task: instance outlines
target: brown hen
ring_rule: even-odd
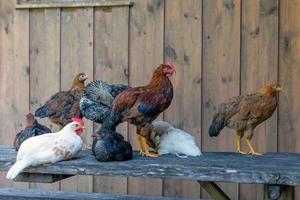
[[[223,103],[219,105],[217,111],[213,117],[212,123],[209,129],[209,134],[212,138],[218,136],[223,128],[226,127],[237,130],[236,142],[237,144],[237,151],[242,154],[246,154],[247,153],[241,150],[241,138],[243,138],[245,131],[250,130],[246,135],[246,142],[250,150],[248,154],[260,155],[262,154],[255,151],[251,142],[253,135],[255,127],[266,120],[271,117],[275,110],[278,104],[278,94],[282,89],[279,84],[273,84],[264,87],[260,89],[257,93],[251,94],[242,95],[235,97],[229,99]]]
[[[36,110],[35,115],[36,117],[43,118],[47,117],[54,123],[60,126],[61,128],[72,121],[71,118],[76,117],[82,118],[82,115],[80,111],[79,104],[80,99],[83,93],[84,87],[84,82],[87,78],[88,76],[83,73],[79,73],[74,79],[72,85],[72,87],[67,91],[62,91],[55,94],[46,102],[43,106]]]

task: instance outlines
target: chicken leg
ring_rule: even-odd
[[[152,158],[158,157],[158,154],[154,153],[150,153],[149,150],[149,146],[148,146],[146,138],[140,135],[138,135],[138,137],[141,147],[140,151],[140,155],[148,157],[154,157]]]
[[[240,131],[237,131],[236,137],[237,151],[238,153],[243,154],[247,154],[247,153],[241,150],[241,138],[244,136],[244,132]]]
[[[251,142],[251,139],[246,139],[246,142],[249,148],[250,149],[249,154],[256,155],[264,155],[262,153],[256,152],[255,151]]]

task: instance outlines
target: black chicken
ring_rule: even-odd
[[[128,160],[132,159],[132,147],[130,143],[124,140],[123,136],[120,134],[116,132],[104,129],[98,129],[94,135],[94,139],[92,147],[92,150],[93,154],[97,160],[102,162],[107,161],[121,161]]]
[[[14,142],[14,144],[13,144],[16,150],[18,151],[22,143],[27,139],[31,137],[41,135],[47,133],[51,133],[51,130],[47,127],[38,123],[38,121],[37,121],[32,113],[30,113],[26,115],[26,119],[27,123],[26,128],[18,133],[17,134],[15,137]]]
[[[99,123],[103,123],[103,122],[107,117],[110,113],[111,107],[110,109],[111,104],[116,96],[123,91],[129,87],[125,85],[119,84],[113,84],[111,85],[101,80],[94,80],[94,81],[88,84],[85,88],[82,96],[80,102],[80,110],[84,117],[94,122]]]

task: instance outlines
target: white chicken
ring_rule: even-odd
[[[11,167],[6,176],[7,179],[13,179],[27,167],[31,166],[35,166],[48,163],[54,163],[59,161],[73,158],[76,154],[80,152],[82,145],[82,141],[80,136],[83,132],[84,126],[84,122],[79,118],[72,118],[72,122],[66,125],[63,129],[58,132],[49,134],[45,134],[29,138],[25,141],[21,145],[17,155],[16,163]]]
[[[152,128],[151,139],[155,145],[159,155],[168,154],[174,154],[179,157],[183,158],[189,156],[198,156],[202,155],[200,150],[197,146],[194,137],[188,133],[182,130],[176,128],[167,122],[163,121],[156,121],[152,123]]]

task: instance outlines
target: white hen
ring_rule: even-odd
[[[156,144],[159,155],[166,154],[174,154],[178,156],[178,157],[195,156],[200,156],[201,152],[197,146],[194,137],[188,133],[182,130],[175,128],[170,124],[168,122],[162,121],[156,121],[152,123],[153,127],[152,126],[151,140]],[[186,156],[181,156],[181,155],[185,155]]]
[[[30,138],[23,142],[18,152],[17,156],[16,163],[11,167],[6,176],[7,179],[14,179],[18,174],[22,172],[24,168],[31,166],[35,166],[48,163],[54,163],[63,160],[69,159],[75,156],[81,149],[82,145],[82,141],[80,137],[83,131],[84,125],[83,121],[78,118],[73,118],[71,123],[67,124],[63,129],[58,132],[54,133],[41,135]]]

